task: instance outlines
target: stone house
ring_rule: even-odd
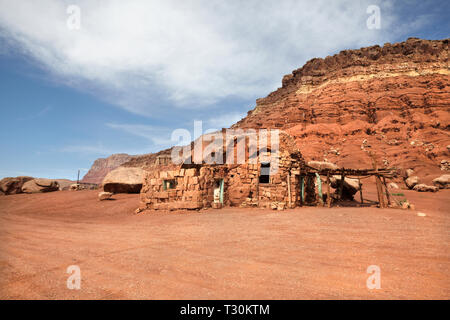
[[[257,151],[253,148],[247,135],[234,136],[234,139],[229,139],[219,151],[206,152],[210,144],[202,142],[202,157],[200,162],[192,163],[194,156],[192,152],[178,164],[173,164],[170,158],[158,158],[152,166],[145,168],[143,185],[141,192],[140,210],[167,210],[212,208],[220,208],[224,206],[257,207],[270,208],[279,210],[300,205],[302,201],[308,201],[308,182],[301,198],[302,190],[302,180],[301,175],[305,162],[292,137],[283,132],[277,132],[278,138],[276,146],[272,141],[263,148]],[[209,157],[224,157],[221,159],[237,158],[240,150],[246,161],[228,161],[224,163],[212,163],[205,160]],[[314,181],[310,182],[310,195],[314,190]]]

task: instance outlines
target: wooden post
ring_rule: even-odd
[[[330,179],[330,175],[328,171],[327,173],[327,207],[330,208],[331,206],[331,198],[330,183],[331,185]]]
[[[385,178],[383,175],[382,179],[383,178],[382,180],[385,188],[386,194],[388,205],[391,205],[392,203],[390,197],[390,193],[389,193]]]
[[[323,206],[324,204],[322,191],[322,187],[320,175],[316,172],[315,174],[316,176],[318,188],[318,196],[320,204]]]
[[[300,179],[300,183],[301,187],[300,192],[300,202],[302,207],[305,201],[304,195],[305,187],[304,185],[305,181],[303,174],[302,176],[301,174]]]
[[[343,168],[342,170],[341,179],[340,186],[339,195],[339,199],[342,200],[343,193],[344,183],[345,176],[344,172],[345,172]]]
[[[292,208],[291,191],[290,175],[290,171],[287,176],[287,180],[288,192],[288,198],[289,208]]]
[[[385,208],[385,206],[383,194],[381,180],[379,175],[377,174],[375,175],[377,190],[380,207],[381,208]]]
[[[360,196],[361,204],[363,204],[363,198],[362,189],[362,185],[360,181],[360,179],[358,176],[358,180],[359,186]]]
[[[380,177],[378,173],[378,168],[376,159],[374,154],[372,153],[368,154],[370,155],[372,160],[375,173],[376,186],[377,188],[378,197],[380,208],[385,208],[385,206],[382,188],[381,181]]]

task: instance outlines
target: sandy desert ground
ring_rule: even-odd
[[[371,207],[343,207],[325,208],[305,207],[281,212],[268,210],[230,208],[189,212],[163,212],[134,215],[139,195],[116,195],[115,200],[98,202],[97,191],[66,191],[43,194],[23,194],[0,197],[0,299],[342,299],[446,299],[450,298],[450,210],[449,206],[450,190],[442,190],[437,193],[422,193],[400,190],[416,206],[416,210],[382,209]],[[81,270],[81,290],[69,290],[65,284],[69,275],[66,271],[69,265],[78,265]],[[378,265],[381,269],[381,289],[369,290],[366,285],[368,265]],[[373,189],[369,188],[364,197],[375,200]],[[425,212],[427,217],[419,217],[416,212]]]

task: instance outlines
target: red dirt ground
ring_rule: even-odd
[[[133,214],[138,205],[138,195],[115,195],[116,200],[99,202],[96,191],[66,191],[43,194],[0,196],[0,298],[5,299],[327,299],[446,299],[450,298],[450,252],[449,248],[450,212],[448,204],[450,190],[442,190],[437,193],[423,193],[401,190],[410,201],[416,205],[417,211],[410,210],[349,207],[320,208],[306,207],[281,212],[268,210],[231,208],[173,213],[166,212]],[[82,282],[80,290],[68,290],[66,268],[71,265],[78,265],[81,269]],[[378,265],[381,269],[381,289],[369,290],[366,286],[368,265]],[[369,187],[364,197],[375,200],[373,187]],[[416,216],[418,211],[425,212],[427,217]]]

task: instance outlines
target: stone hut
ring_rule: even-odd
[[[248,134],[235,135],[230,139],[219,149],[210,148],[212,143],[207,143],[203,140],[200,148],[201,152],[201,161],[193,162],[195,150],[183,158],[181,163],[174,165],[169,157],[162,159],[158,158],[153,166],[145,168],[143,185],[141,192],[140,210],[152,209],[173,210],[184,209],[219,208],[223,206],[257,207],[270,208],[280,210],[301,205],[301,173],[305,163],[301,154],[292,137],[282,131],[277,131],[278,140],[275,145],[272,139],[272,132],[270,142],[261,149],[260,145],[261,137],[257,134],[259,150],[251,143]],[[210,162],[211,158],[219,159],[236,160],[240,153],[245,161],[222,161]],[[314,189],[314,180],[311,187]]]

